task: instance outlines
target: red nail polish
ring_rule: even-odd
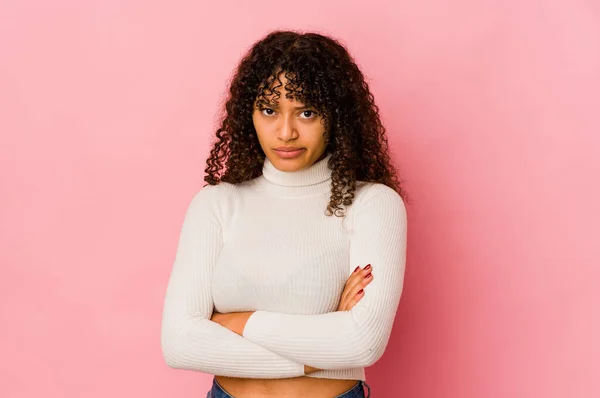
[[[365,279],[367,279],[373,276],[372,275],[370,272],[369,274],[365,276]]]
[[[360,267],[358,265],[354,271],[354,273],[358,271]]]
[[[371,268],[371,264],[369,264],[363,269],[368,270]]]
[[[363,293],[364,289],[361,289],[357,294],[359,295]]]

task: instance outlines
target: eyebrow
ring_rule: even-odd
[[[265,100],[258,100],[257,103],[262,105],[276,109],[280,108],[277,102],[273,103],[270,102]],[[293,107],[294,110],[311,109],[315,108],[309,105],[301,105],[303,106],[299,106]]]

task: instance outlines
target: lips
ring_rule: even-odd
[[[299,156],[303,153],[305,149],[304,148],[286,147],[275,148],[274,150],[280,158],[287,159],[291,159],[295,158]]]
[[[290,152],[299,151],[303,149],[304,148],[294,147],[278,147],[280,148],[275,148],[276,151],[286,152]]]

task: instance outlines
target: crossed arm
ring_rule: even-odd
[[[372,268],[370,264],[362,269],[358,265],[346,282],[337,307],[336,311],[350,311],[364,296],[364,288],[370,284],[373,280],[372,273]],[[222,314],[215,311],[212,315],[211,321],[215,322],[237,334],[243,336],[243,331],[248,320],[254,312],[235,312]],[[304,373],[309,374],[321,370],[304,364]]]
[[[180,235],[174,263],[168,283],[165,297],[161,330],[161,345],[164,359],[169,366],[174,368],[199,371],[215,375],[252,378],[285,378],[303,376],[304,368],[302,364],[284,357],[244,338],[211,320],[214,305],[210,285],[212,269],[221,251],[221,227],[214,207],[218,187],[208,185],[194,196],[185,215]]]
[[[405,265],[406,239],[406,211],[401,198],[388,187],[378,185],[369,191],[356,210],[350,247],[350,264],[372,264],[374,279],[365,289],[365,295],[351,310],[314,315],[294,315],[264,311],[224,314],[213,314],[213,303],[208,280],[222,245],[220,225],[211,204],[216,192],[215,187],[207,186],[195,196],[186,213],[175,260],[166,295],[161,336],[164,357],[169,366],[226,376],[260,378],[281,378],[301,376],[317,369],[339,369],[369,366],[380,358],[387,344],[402,290]]]
[[[238,312],[222,314],[214,311],[211,317],[211,321],[215,322],[224,327],[241,336],[243,336],[243,330],[249,318],[254,312]],[[304,365],[304,374],[306,375],[321,370],[308,365]]]

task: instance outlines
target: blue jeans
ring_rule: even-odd
[[[371,394],[370,393],[370,386],[366,383],[362,381],[358,381],[354,387],[347,391],[333,398],[369,398]],[[211,389],[207,394],[206,398],[235,398],[224,390],[221,386],[216,379],[213,379],[213,384]],[[366,387],[368,392],[365,397],[364,387]]]

